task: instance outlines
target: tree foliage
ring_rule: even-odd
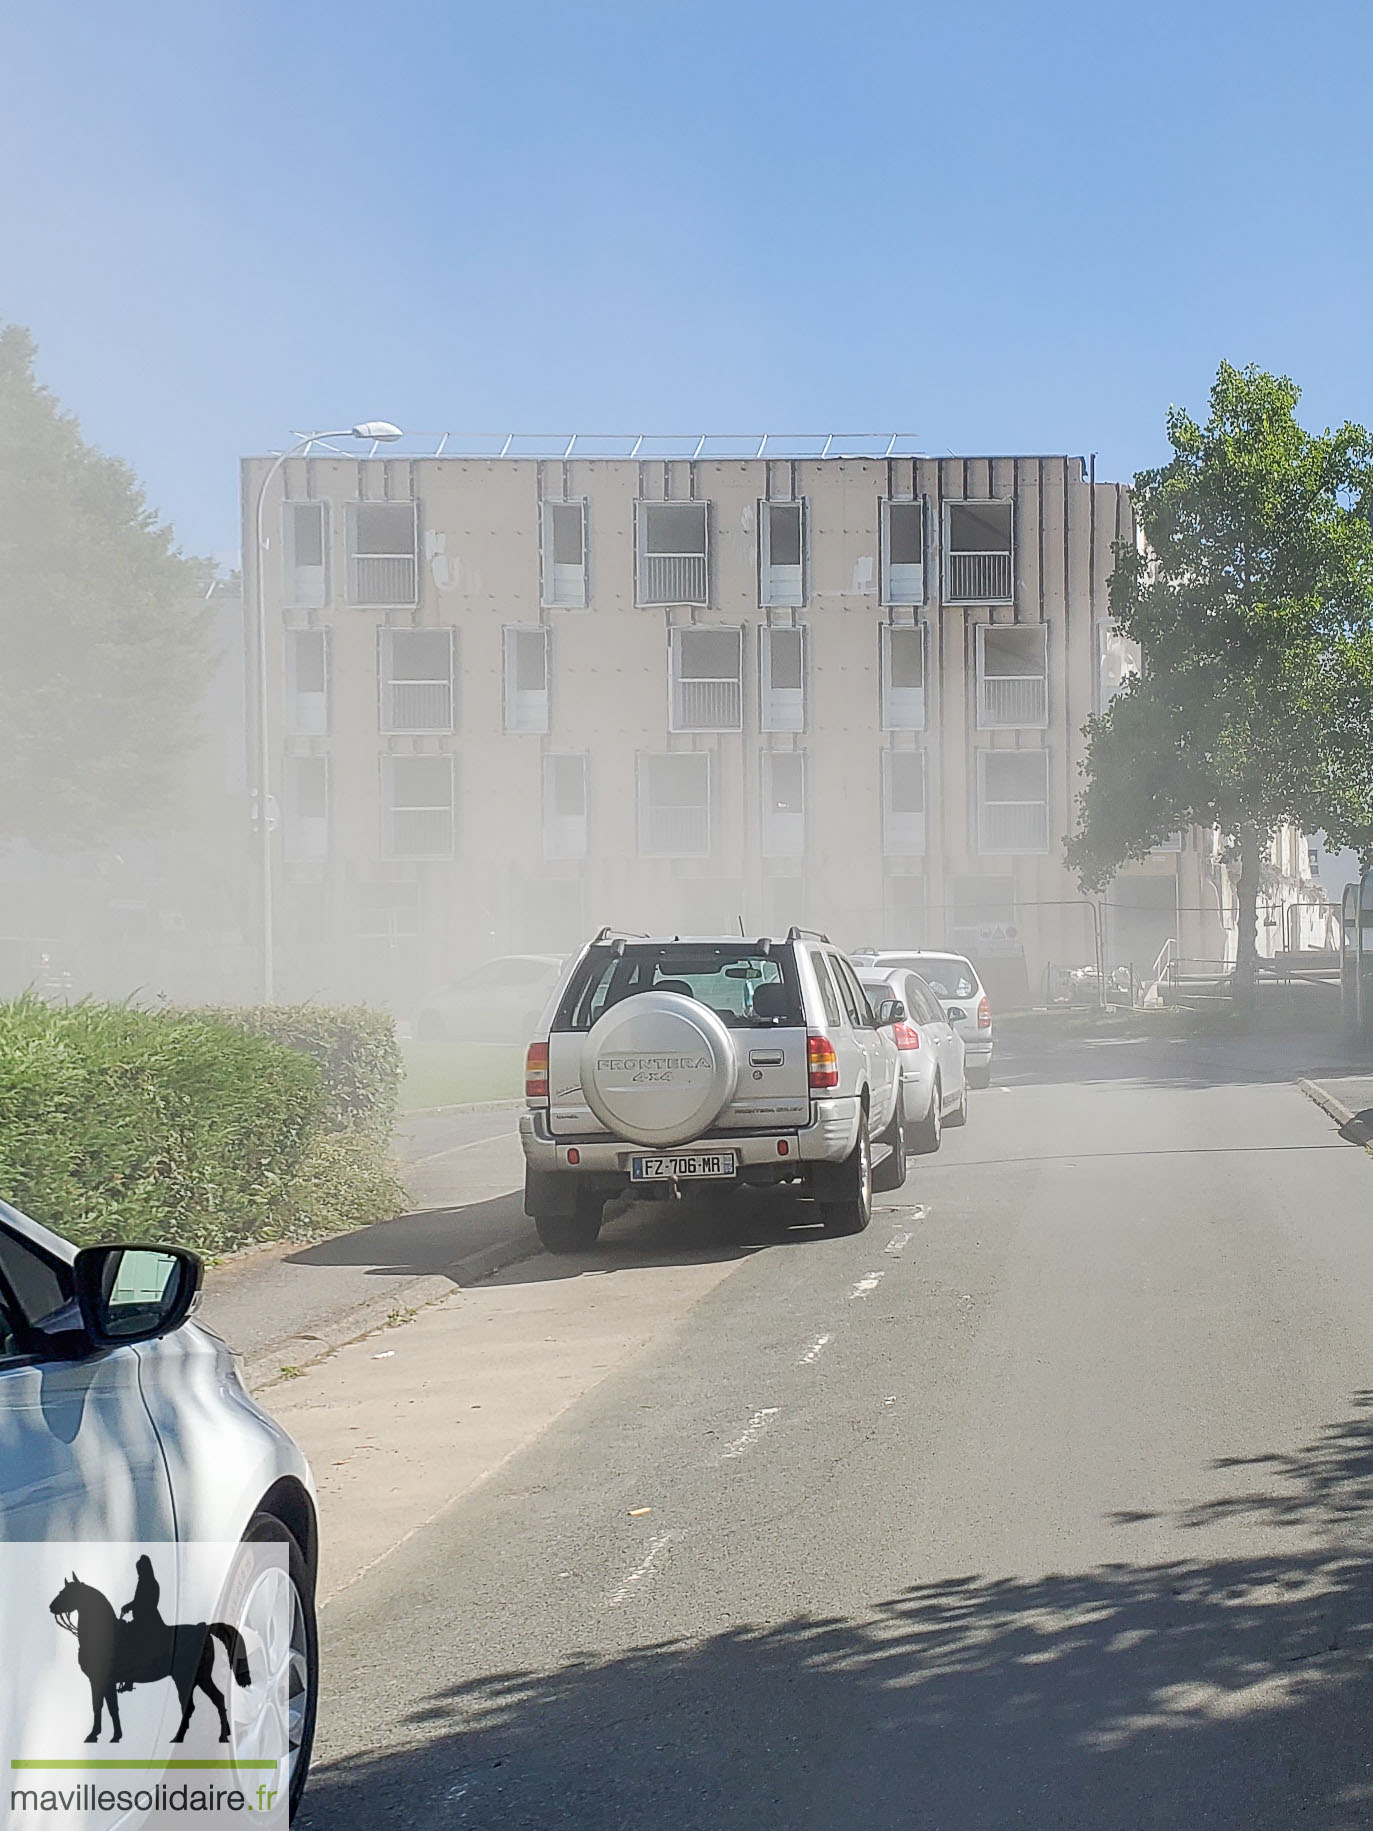
[[[0,775],[0,838],[23,836],[40,845],[62,847],[151,830],[173,800],[194,735],[196,705],[209,673],[208,621],[200,606],[210,569],[176,551],[170,530],[157,522],[128,466],[92,448],[34,373],[34,345],[22,327],[0,325],[0,726],[5,736],[5,763]]]
[[[1124,634],[1141,645],[1145,664],[1100,716],[1090,721],[1077,833],[1066,848],[1084,889],[1100,890],[1126,860],[1141,858],[1181,826],[1219,826],[1240,862],[1240,981],[1252,980],[1258,882],[1267,839],[1285,821],[1365,850],[1373,839],[1373,442],[1360,426],[1311,435],[1296,423],[1299,390],[1287,378],[1222,363],[1210,395],[1210,416],[1204,427],[1176,407],[1167,416],[1172,459],[1135,479],[1132,498],[1145,543],[1119,542],[1110,587],[1111,611]]]

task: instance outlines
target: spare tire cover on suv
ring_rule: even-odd
[[[632,1142],[665,1147],[693,1140],[710,1127],[734,1094],[739,1065],[730,1031],[715,1012],[690,997],[667,991],[650,991],[630,996],[607,1009],[588,1033],[582,1054],[581,1083],[588,1105],[606,1127]]]

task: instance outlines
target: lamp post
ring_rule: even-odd
[[[403,436],[400,429],[387,421],[364,422],[347,428],[308,434],[277,456],[263,478],[256,495],[254,523],[256,542],[254,562],[257,726],[256,813],[260,871],[262,965],[261,994],[263,1003],[272,1003],[275,996],[275,959],[273,914],[272,825],[270,818],[271,736],[269,722],[269,650],[265,582],[266,541],[264,531],[264,509],[269,486],[288,459],[304,452],[313,444],[325,439],[352,438],[374,443],[390,443]]]

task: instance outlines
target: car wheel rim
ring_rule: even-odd
[[[243,1638],[253,1682],[247,1689],[232,1687],[233,1715],[231,1730],[235,1755],[242,1759],[280,1759],[285,1748],[283,1786],[289,1790],[300,1757],[309,1717],[310,1666],[305,1611],[299,1589],[285,1568],[271,1567],[256,1572],[236,1612],[236,1624]]]
[[[860,1185],[859,1198],[862,1209],[865,1213],[871,1205],[872,1177],[870,1141],[865,1127],[860,1135]]]

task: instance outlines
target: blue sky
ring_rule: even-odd
[[[1373,6],[1341,0],[1302,10],[1274,0],[1159,0],[1147,8],[1042,0],[844,0],[647,0],[509,1],[374,0],[10,0],[3,13],[7,96],[0,127],[0,317],[27,323],[39,341],[41,372],[97,443],[128,458],[187,548],[230,558],[237,552],[237,456],[280,446],[291,429],[386,416],[413,430],[910,431],[927,451],[1097,450],[1102,475],[1125,476],[1159,457],[1168,402],[1200,406],[1219,358],[1283,369],[1302,385],[1307,422],[1373,418],[1368,170]]]

